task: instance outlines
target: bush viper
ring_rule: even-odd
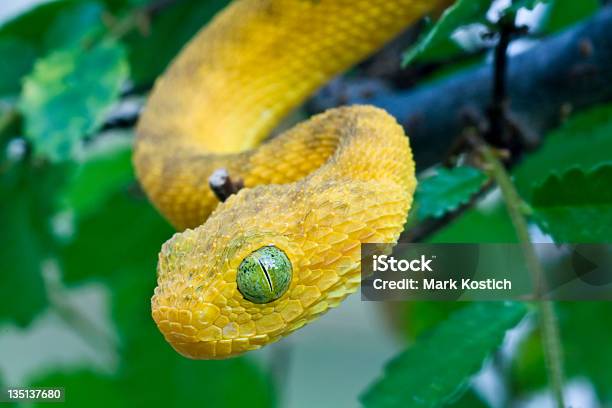
[[[158,284],[152,299],[152,316],[166,339],[180,354],[197,359],[227,358],[271,343],[305,325],[356,290],[360,281],[360,244],[369,242],[394,243],[402,230],[415,188],[414,165],[407,138],[396,121],[382,110],[368,106],[343,107],[327,111],[256,147],[288,112],[331,77],[367,56],[428,10],[441,5],[442,1],[406,0],[237,0],[225,9],[187,45],[156,84],[138,125],[134,159],[137,176],[151,200],[179,231],[161,249],[158,264]],[[221,204],[208,186],[208,178],[218,168],[226,168],[232,177],[243,180],[245,187]]]

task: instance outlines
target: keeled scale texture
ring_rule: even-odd
[[[290,184],[264,185],[242,190],[220,205],[202,226],[177,234],[163,246],[159,259],[158,284],[152,302],[154,318],[168,341],[182,354],[195,358],[218,358],[238,354],[271,342],[303,325],[339,302],[358,287],[360,280],[360,244],[366,242],[395,242],[401,231],[410,205],[415,184],[413,163],[407,139],[394,119],[380,109],[362,106],[336,109],[314,117],[253,152],[253,159],[275,145],[300,140],[305,146],[311,139],[324,140],[335,148],[324,164],[305,178]],[[274,245],[285,252],[293,265],[293,279],[287,293],[277,300],[267,304],[254,304],[243,298],[236,286],[236,272],[241,261],[253,251],[265,245]]]
[[[137,174],[150,198],[178,229],[200,227],[177,234],[162,247],[158,268],[158,285],[152,300],[153,316],[163,334],[176,350],[191,358],[222,358],[260,347],[292,332],[339,302],[358,287],[360,242],[395,242],[402,229],[415,186],[413,162],[407,139],[399,125],[387,113],[372,107],[341,108],[321,114],[251,151],[284,115],[330,77],[372,52],[418,16],[443,1],[385,0],[242,0],[234,2],[191,42],[156,85],[140,122],[134,156]],[[294,278],[286,294],[272,303],[257,305],[243,299],[236,287],[236,269],[245,256],[262,246],[272,244],[284,250],[293,264]],[[220,206],[206,183],[212,171],[225,166],[233,178],[243,178],[246,187]]]

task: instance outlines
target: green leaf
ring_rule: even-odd
[[[88,146],[83,158],[77,167],[74,176],[63,192],[62,199],[64,206],[75,214],[76,218],[82,218],[94,213],[107,203],[117,191],[124,190],[131,184],[136,183],[131,162],[132,150],[132,138],[117,134],[115,135],[106,135]]]
[[[547,34],[555,33],[591,16],[597,12],[601,6],[600,0],[582,0],[578,1],[572,0],[551,0],[542,24],[540,31]]]
[[[42,278],[42,271],[45,261],[51,257],[56,247],[49,220],[55,210],[54,197],[66,177],[67,171],[66,167],[48,166],[31,166],[27,163],[21,163],[0,174],[0,243],[0,261],[2,268],[0,275],[0,321],[11,320],[22,326],[27,325],[47,304],[44,284]]]
[[[533,10],[537,5],[545,3],[548,3],[549,0],[515,0],[512,5],[517,5],[521,8],[525,8],[529,10]]]
[[[481,399],[471,387],[460,397],[455,401],[453,401],[445,405],[446,408],[486,408],[491,407]]]
[[[151,83],[164,71],[168,64],[191,38],[221,9],[228,4],[229,0],[184,0],[166,9],[153,19],[149,32],[145,34],[134,32],[124,39],[129,52],[129,58],[132,75],[132,79],[136,85],[147,85]]]
[[[601,405],[607,407],[612,400],[612,355],[609,341],[612,335],[612,326],[605,323],[609,318],[612,312],[612,302],[560,302],[558,306],[566,367],[567,374],[571,376],[585,376],[591,380],[602,402],[607,402]]]
[[[612,242],[612,188],[612,161],[608,164],[586,172],[581,169],[572,169],[560,176],[552,174],[542,185],[535,189],[531,204],[535,212],[534,217],[543,230],[551,234],[556,242],[561,243],[586,242]]]
[[[137,7],[141,6],[145,6],[151,2],[148,0],[103,0],[105,5],[108,10],[114,13],[129,11],[133,11]]]
[[[34,7],[6,22],[0,28],[0,38],[7,36],[20,39],[28,43],[38,50],[43,49],[44,37],[46,31],[58,15],[65,9],[74,5],[75,1],[53,1],[38,5]]]
[[[460,217],[434,235],[428,242],[459,243],[481,243],[518,242],[514,228],[503,202],[499,201],[492,204],[490,203],[479,204],[476,208],[468,210]]]
[[[45,49],[50,50],[58,48],[77,46],[84,45],[87,40],[105,29],[102,18],[104,10],[103,6],[95,2],[84,2],[82,3],[77,3],[63,10],[58,15],[48,29],[44,37],[44,43]]]
[[[404,331],[409,342],[413,341],[417,338],[448,318],[454,312],[470,304],[466,302],[451,302],[429,301],[419,301],[417,302],[405,302],[405,306],[402,314]]]
[[[30,72],[36,58],[36,50],[27,43],[17,38],[12,37],[0,37],[0,96],[9,95],[14,95],[18,94],[21,87],[21,79]]]
[[[36,155],[46,156],[55,161],[62,161],[70,157],[80,140],[96,131],[102,123],[109,110],[119,97],[121,87],[127,79],[128,69],[123,49],[119,44],[112,42],[105,42],[85,51],[77,47],[53,52],[47,57],[36,63],[33,73],[26,79],[19,106],[25,120],[25,134],[32,141]]]
[[[420,181],[417,188],[416,196],[416,200],[418,204],[418,218],[423,219],[430,217],[440,217],[449,212],[468,202],[472,195],[479,191],[488,177],[482,172],[474,167],[463,166],[450,169],[442,168],[437,168],[437,174]]]
[[[533,187],[539,185],[552,174],[561,174],[571,168],[577,167],[587,171],[610,160],[612,147],[612,105],[603,105],[574,115],[560,128],[549,133],[544,139],[544,144],[535,152],[526,157],[514,170],[513,174],[516,185],[524,199],[530,201]]]
[[[150,283],[154,282],[157,256],[162,244],[171,237],[173,230],[144,197],[136,196],[128,191],[119,191],[105,200],[105,205],[100,207],[98,211],[77,219],[75,236],[60,252],[65,280],[70,283],[95,278],[108,278],[134,268],[145,271],[141,278],[146,280],[149,275]]]
[[[403,56],[402,66],[406,66],[416,61],[428,61],[446,58],[461,52],[461,47],[453,41],[452,36],[454,31],[463,26],[475,23],[481,23],[485,21],[487,11],[491,4],[491,0],[458,0],[444,12],[440,18],[428,32],[413,46]]]
[[[49,50],[83,43],[94,34],[105,28],[102,22],[103,7],[94,2],[56,1],[37,6],[16,17],[0,27],[0,96],[15,96],[19,94],[23,77],[30,73],[36,59],[46,54]]]
[[[101,25],[100,19],[102,10],[98,2],[80,2],[72,0],[61,0],[42,3],[17,16],[0,27],[0,38],[10,37],[18,39],[28,44],[41,56],[47,52],[53,47],[62,47],[70,45],[77,38],[86,36],[92,29]]]
[[[527,308],[524,304],[515,302],[490,302],[472,304],[454,313],[449,319],[435,327],[428,335],[420,337],[415,344],[389,362],[386,367],[383,377],[376,381],[360,398],[365,407],[437,407],[456,399],[465,389],[468,379],[480,369],[487,356],[499,346],[507,330],[515,326],[526,314]]]

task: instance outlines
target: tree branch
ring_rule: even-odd
[[[612,30],[612,7],[606,7],[592,18],[559,34],[541,41],[526,52],[508,59],[507,83],[508,99],[513,121],[518,127],[527,122],[534,134],[541,134],[559,125],[569,112],[612,100],[612,43],[609,39],[609,34]],[[360,81],[356,83],[343,79],[324,89],[309,104],[310,113],[316,113],[331,107],[346,104],[371,104],[385,109],[399,120],[410,137],[418,168],[424,168],[441,161],[448,148],[461,133],[465,125],[463,114],[467,108],[486,113],[491,100],[491,88],[495,77],[490,62],[413,90],[397,92],[369,79],[366,93]]]
[[[531,49],[508,60],[508,103],[511,110],[510,117],[514,126],[525,129],[524,123],[529,123],[531,139],[559,125],[571,111],[612,100],[612,43],[607,39],[612,28],[612,7],[607,7],[591,19],[564,32],[540,42]],[[490,63],[486,63],[433,84],[407,91],[395,91],[383,82],[369,78],[352,81],[341,78],[332,82],[314,97],[307,105],[309,111],[313,114],[335,106],[350,104],[372,104],[387,110],[399,120],[410,136],[418,167],[427,167],[442,160],[448,148],[465,127],[464,114],[466,110],[485,112],[489,103],[493,75]],[[139,117],[128,111],[125,118],[113,116],[111,123],[104,124],[104,129],[132,127]]]
[[[514,135],[521,134],[532,141],[546,131],[559,125],[571,111],[612,100],[612,44],[608,39],[612,26],[612,7],[608,7],[589,20],[548,39],[543,40],[529,50],[517,56],[503,59],[505,87],[496,87],[494,100],[505,101],[506,124]],[[442,161],[451,146],[466,127],[466,112],[485,113],[490,106],[492,86],[496,74],[489,62],[433,84],[409,91],[394,91],[383,82],[368,78],[351,82],[342,79],[334,81],[310,101],[307,108],[313,113],[344,104],[368,103],[384,108],[396,117],[404,126],[411,139],[411,143],[418,166],[422,168]],[[401,237],[402,241],[422,241],[457,218],[491,189],[487,184],[469,203],[438,219],[428,220],[416,226]],[[105,125],[104,129],[132,127],[137,121],[138,115],[131,111],[125,117],[115,116]]]

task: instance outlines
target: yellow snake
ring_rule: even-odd
[[[414,165],[407,137],[394,119],[382,110],[368,106],[345,107],[327,111],[256,147],[286,114],[331,77],[370,54],[427,11],[441,5],[442,0],[236,0],[223,11],[189,43],[155,85],[138,126],[134,157],[137,176],[151,200],[179,231],[160,250],[158,265],[158,284],[152,299],[152,316],[166,339],[180,354],[197,359],[227,358],[267,345],[296,330],[338,304],[358,287],[360,280],[360,243],[394,243],[402,231],[415,187]],[[226,168],[232,178],[243,180],[245,187],[221,204],[211,190],[207,178],[219,168]]]

